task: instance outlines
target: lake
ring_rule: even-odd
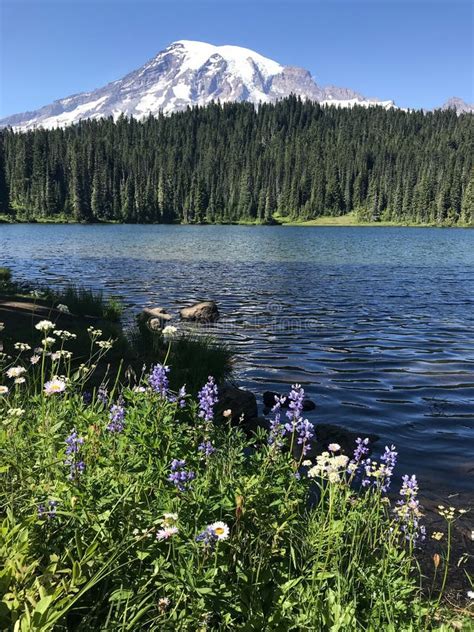
[[[158,305],[173,310],[197,300],[212,298],[218,302],[223,319],[211,329],[215,335],[233,344],[239,353],[237,381],[260,396],[265,389],[283,390],[291,383],[300,382],[317,405],[309,420],[340,424],[361,434],[373,432],[381,436],[381,446],[392,442],[400,449],[400,471],[419,474],[421,482],[431,487],[474,490],[474,231],[461,229],[330,227],[164,226],[128,225],[0,225],[0,265],[11,266],[16,278],[56,285],[80,283],[123,298],[129,319],[145,305]]]

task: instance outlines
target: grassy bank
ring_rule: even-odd
[[[453,223],[448,222],[441,224],[433,222],[429,223],[411,222],[406,221],[402,222],[386,221],[382,220],[378,221],[366,221],[359,218],[355,212],[352,212],[347,214],[339,216],[321,216],[317,218],[308,220],[296,220],[290,216],[286,216],[274,215],[274,224],[284,226],[317,226],[346,227],[350,226],[357,227],[416,227],[420,228],[431,227],[429,228],[438,227],[474,228],[473,224]],[[15,218],[5,215],[0,215],[0,223],[30,223],[32,222],[42,224],[73,224],[78,223],[66,217],[29,219],[25,218]],[[245,219],[243,218],[235,222],[216,222],[215,225],[227,225],[260,226],[265,224],[254,219]],[[116,224],[121,223],[116,221],[102,221],[103,224]],[[196,224],[182,224],[185,225],[198,225]]]
[[[318,446],[313,427],[301,418],[302,389],[292,388],[288,415],[277,404],[269,430],[260,430],[250,437],[243,434],[230,410],[216,416],[217,385],[207,377],[196,398],[171,385],[181,342],[177,331],[161,334],[162,363],[144,367],[140,374],[89,389],[90,379],[113,352],[114,342],[93,326],[88,328],[88,356],[76,367],[69,349],[72,335],[45,318],[34,325],[36,352],[22,341],[13,345],[14,353],[1,356],[0,379],[0,501],[2,506],[0,592],[0,628],[22,631],[73,630],[217,630],[373,631],[470,629],[468,607],[448,612],[442,602],[450,565],[450,532],[460,512],[440,508],[445,523],[425,597],[415,554],[425,534],[415,476],[406,476],[397,502],[387,496],[397,457],[393,446],[367,462],[369,446],[362,438],[348,455],[341,454],[339,445]]]
[[[59,290],[13,281],[9,268],[0,268],[0,319],[6,326],[2,335],[4,352],[14,356],[16,342],[20,341],[34,349],[36,345],[37,331],[34,326],[43,318],[53,321],[57,330],[67,330],[74,336],[68,340],[68,348],[73,353],[72,366],[74,370],[86,359],[90,346],[88,328],[100,329],[104,337],[114,340],[114,344],[107,357],[109,361],[89,376],[90,386],[95,387],[103,381],[111,382],[124,379],[126,375],[139,379],[144,364],[163,362],[166,356],[176,367],[172,379],[172,386],[187,383],[189,392],[194,394],[211,373],[220,384],[232,377],[234,354],[232,349],[208,336],[196,335],[191,332],[183,333],[169,354],[168,347],[160,333],[154,332],[145,327],[129,327],[125,333],[121,324],[122,305],[115,297],[106,297],[100,292],[72,285]]]

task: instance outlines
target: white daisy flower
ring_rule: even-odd
[[[7,386],[1,385],[0,386],[0,395],[4,395],[8,394],[9,390]]]
[[[218,521],[208,526],[207,530],[214,535],[217,540],[224,540],[228,539],[230,531],[228,525],[222,521]]]
[[[12,367],[8,369],[6,373],[9,378],[17,378],[21,376],[22,374],[26,372],[26,368],[19,366],[15,366],[17,367]]]
[[[47,320],[43,320],[34,325],[37,330],[46,332],[52,329],[54,329],[54,325],[51,321]]]
[[[328,445],[328,447],[329,451],[334,453],[339,451],[341,448],[341,446],[337,443],[332,443]]]
[[[38,363],[40,359],[40,356],[36,354],[32,356],[31,355],[30,360],[31,364],[33,364],[33,365]]]
[[[165,527],[157,531],[156,535],[156,539],[162,541],[160,540],[165,540],[170,538],[178,533],[178,528],[173,526],[168,526],[170,527]]]
[[[45,383],[44,387],[44,391],[46,395],[52,395],[50,394],[60,393],[64,391],[66,387],[66,382],[58,378],[53,378],[53,379]]]
[[[16,384],[22,384],[26,382],[26,378],[24,377],[19,377],[14,380],[15,385]]]

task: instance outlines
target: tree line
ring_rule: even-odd
[[[325,107],[292,96],[274,104],[264,104],[256,108],[249,103],[213,104],[166,116],[149,117],[140,121],[130,118],[86,120],[65,128],[19,132],[9,129],[0,130],[0,212],[20,219],[69,218],[78,221],[161,222],[203,223],[249,221],[271,223],[276,215],[304,221],[322,216],[339,216],[355,211],[361,220],[474,225],[474,185],[472,151],[473,117],[468,114],[457,116],[453,110],[429,112],[357,107],[352,109]]]

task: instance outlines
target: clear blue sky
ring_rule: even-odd
[[[200,0],[0,0],[1,11],[0,54],[0,116],[33,109],[68,95],[97,88],[140,66],[171,42],[178,39],[195,39],[218,44],[226,43],[249,47],[284,64],[298,65],[309,69],[318,83],[351,87],[366,95],[387,99],[392,98],[401,106],[431,108],[454,95],[473,101],[473,8],[469,0],[375,0],[371,1],[313,0],[214,0],[205,2]]]

